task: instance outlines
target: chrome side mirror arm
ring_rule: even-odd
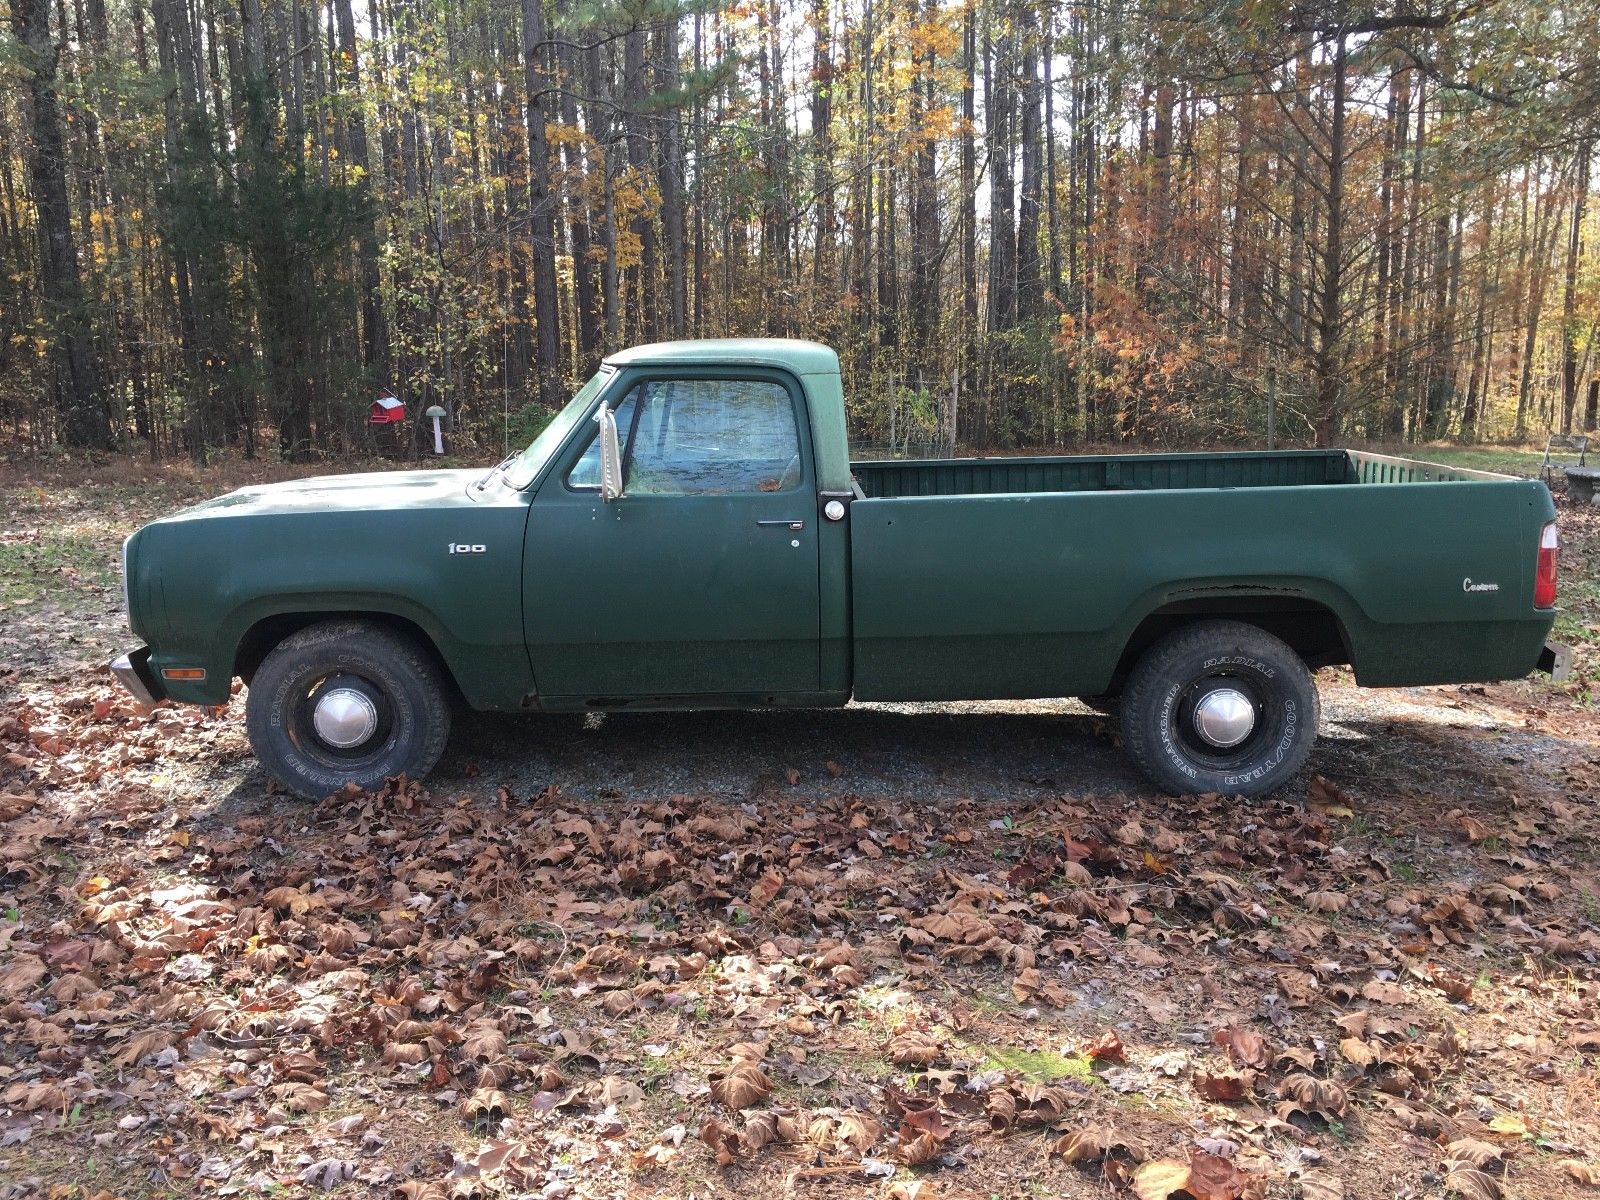
[[[599,425],[599,435],[601,457],[600,490],[603,501],[608,503],[621,497],[623,490],[622,465],[618,429],[615,413],[604,400],[593,418]]]

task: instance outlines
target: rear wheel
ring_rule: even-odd
[[[368,790],[394,774],[420,778],[434,766],[443,751],[450,727],[450,713],[440,672],[429,652],[407,637],[360,621],[333,621],[305,628],[286,639],[266,656],[251,681],[246,704],[246,727],[251,745],[262,764],[295,795],[317,800],[351,783]]]
[[[1164,790],[1181,794],[1211,792],[1249,796],[1266,795],[1287,783],[1303,765],[1314,743],[1319,719],[1319,699],[1313,679],[1300,657],[1284,642],[1254,626],[1232,621],[1205,621],[1182,628],[1153,645],[1133,668],[1122,696],[1122,725],[1125,743],[1138,766]]]

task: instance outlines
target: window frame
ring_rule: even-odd
[[[598,444],[599,431],[597,427],[578,439],[579,451],[566,462],[560,476],[562,485],[567,492],[582,495],[599,494],[601,485],[573,484],[570,478],[587,456],[590,449]],[[629,449],[640,406],[636,405],[627,430],[619,432],[623,457],[623,477],[625,486]],[[610,400],[610,388],[598,397],[594,406],[584,419],[584,424],[592,425],[600,404]],[[622,389],[618,398],[618,405],[613,405],[613,412],[644,381],[637,381]]]
[[[701,367],[676,370],[658,367],[644,367],[620,372],[596,399],[584,423],[590,424],[601,403],[612,403],[614,410],[636,390],[660,383],[730,382],[735,383],[770,383],[782,389],[789,399],[802,475],[797,485],[771,492],[749,491],[628,494],[627,488],[640,421],[650,397],[644,396],[636,403],[621,446],[624,498],[643,500],[678,500],[696,498],[728,498],[772,495],[781,496],[805,491],[808,479],[815,480],[808,403],[801,381],[789,371],[777,367],[729,365],[725,367]],[[599,430],[595,428],[574,441],[574,448],[561,465],[560,480],[564,491],[575,496],[598,496],[599,485],[573,485],[571,475],[596,442]]]

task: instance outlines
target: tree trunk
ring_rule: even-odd
[[[971,388],[978,326],[977,227],[976,208],[977,176],[975,136],[976,28],[975,5],[968,5],[963,18],[963,62],[961,107],[962,119],[959,154],[960,220],[960,259],[963,325],[960,343],[964,359],[966,387]]]
[[[1565,259],[1562,340],[1562,386],[1561,431],[1570,434],[1573,429],[1578,390],[1578,353],[1579,321],[1577,315],[1578,270],[1582,249],[1582,232],[1589,190],[1592,141],[1579,146],[1574,176],[1573,199]]]
[[[641,26],[636,25],[624,35],[622,94],[625,109],[627,157],[635,188],[644,192],[650,154],[644,109],[646,97],[645,46],[646,32]],[[627,272],[628,280],[625,290],[634,305],[639,318],[638,329],[641,340],[653,340],[657,332],[657,299],[654,286],[655,264],[654,226],[648,210],[641,204],[631,223],[631,230],[638,246],[639,262]]]
[[[1559,187],[1549,189],[1548,197],[1540,194],[1535,183],[1535,201],[1524,318],[1516,421],[1513,436],[1519,442],[1528,436],[1528,419],[1533,389],[1533,364],[1549,275],[1549,263],[1559,225],[1558,217],[1560,213]]]
[[[1016,229],[1011,130],[1014,106],[1011,87],[1013,34],[1008,26],[1002,26],[1001,36],[994,40],[988,80],[989,102],[986,112],[990,165],[990,210],[989,301],[988,326],[991,334],[1011,329],[1016,320]],[[997,13],[995,19],[1005,19]]]
[[[668,330],[673,338],[685,337],[687,316],[686,251],[683,211],[683,159],[680,113],[675,97],[680,83],[678,24],[676,14],[667,17],[658,39],[656,75],[658,88],[672,98],[672,107],[660,115],[661,160],[659,170],[662,232],[669,304]]]
[[[1020,44],[1021,64],[1016,97],[1019,112],[1022,172],[1018,211],[1016,262],[1017,284],[1016,305],[1018,320],[1026,321],[1036,316],[1042,307],[1043,289],[1040,237],[1042,189],[1041,89],[1038,78],[1039,33],[1035,8],[1029,0],[1018,5],[1018,40]]]
[[[288,460],[307,458],[312,446],[311,382],[306,367],[305,281],[300,274],[301,257],[290,238],[287,224],[289,200],[283,150],[277,140],[280,99],[275,86],[276,74],[269,70],[265,27],[260,0],[242,0],[243,77],[237,83],[244,90],[244,122],[241,142],[240,197],[257,284],[257,311],[267,369],[267,394],[272,400],[279,431],[280,453]]]
[[[580,138],[577,93],[582,88],[580,51],[574,46],[563,46],[558,56],[563,68],[562,91],[559,105],[563,124],[568,126],[562,149],[566,171],[566,195],[567,225],[572,247],[574,312],[577,337],[578,376],[586,377],[598,368],[601,327],[596,294],[592,248],[592,187],[589,180],[595,169],[587,144]],[[583,37],[593,37],[592,31],[585,31]]]
[[[934,74],[937,64],[931,48],[923,54],[911,86],[916,111],[911,125],[918,140],[912,191],[912,278],[911,321],[915,334],[914,359],[909,366],[924,374],[934,368],[939,312],[939,278],[942,250],[938,205],[936,169],[937,142],[928,124],[934,104]],[[936,0],[928,0],[925,17],[930,23],[937,18]]]
[[[818,293],[834,284],[835,230],[835,203],[832,178],[832,103],[834,82],[833,75],[831,21],[827,0],[813,0],[811,19],[815,38],[813,53],[810,108],[813,164],[812,186],[816,208],[813,286]]]
[[[549,51],[545,30],[543,0],[522,0],[523,34],[523,66],[525,78],[529,156],[529,233],[536,344],[535,376],[538,399],[546,408],[555,408],[561,399],[559,309],[555,259],[554,202],[551,184],[551,156],[547,132],[546,97],[553,84],[545,65]]]
[[[1332,112],[1329,126],[1326,192],[1326,235],[1323,249],[1317,330],[1318,344],[1314,367],[1315,383],[1313,422],[1317,446],[1330,446],[1337,439],[1342,423],[1344,385],[1342,355],[1343,322],[1344,216],[1344,170],[1346,163],[1346,43],[1341,34],[1334,47]]]
[[[31,128],[30,175],[37,217],[40,292],[47,335],[53,403],[62,441],[71,447],[104,448],[111,443],[112,433],[93,346],[92,329],[73,236],[66,170],[66,155],[56,87],[58,44],[52,41],[49,26],[49,0],[11,0],[11,28],[22,50]]]
[[[372,169],[365,123],[360,104],[360,71],[351,0],[335,0],[340,52],[345,65],[341,82],[349,94],[346,134],[352,166],[361,174],[355,190],[363,210],[358,227],[358,253],[360,276],[360,301],[363,363],[373,382],[381,386],[387,384],[390,371],[387,321],[382,301],[379,261],[379,247],[374,210],[376,201],[372,184]]]

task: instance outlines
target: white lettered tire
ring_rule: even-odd
[[[1122,728],[1127,749],[1140,769],[1163,790],[1175,794],[1217,793],[1253,797],[1270,794],[1290,781],[1304,765],[1317,735],[1321,707],[1314,680],[1300,657],[1282,640],[1257,627],[1238,621],[1209,620],[1182,627],[1151,646],[1132,669],[1122,695]]]

